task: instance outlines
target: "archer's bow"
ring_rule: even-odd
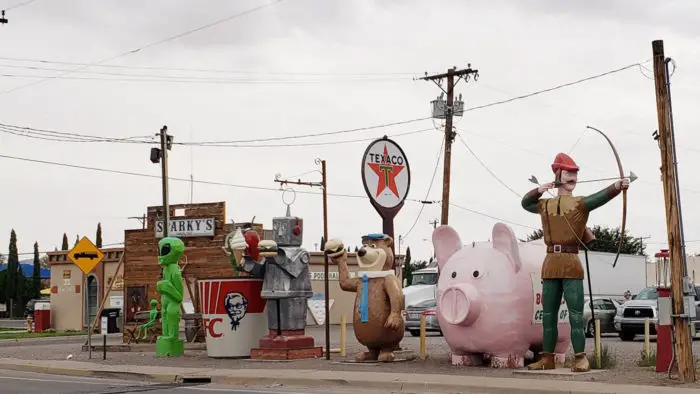
[[[623,204],[621,229],[618,244],[618,250],[614,261],[612,266],[614,268],[618,260],[621,250],[622,244],[624,239],[624,235],[626,222],[627,200],[627,189],[622,189]],[[591,129],[597,132],[603,136],[609,144],[613,152],[616,159],[620,177],[620,179],[624,179],[625,175],[622,166],[618,153],[612,142],[604,132],[591,126],[587,126],[588,129]]]

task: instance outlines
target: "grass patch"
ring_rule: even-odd
[[[601,362],[599,366],[594,354],[588,355],[589,362],[591,369],[612,369],[616,364],[616,358],[614,354],[610,350],[608,346],[601,344],[600,358]]]
[[[38,333],[34,333],[26,332],[26,330],[21,331],[0,331],[0,340],[13,339],[26,339],[31,338],[54,337],[61,337],[70,336],[85,335],[88,333],[85,331],[69,331],[63,332],[47,331]]]
[[[645,354],[644,350],[642,350],[641,353],[641,357],[637,364],[641,367],[648,367],[655,366],[656,364],[656,352],[655,350],[651,350],[650,349],[649,354]]]
[[[26,328],[14,328],[4,327],[0,327],[0,333],[9,332],[15,332],[22,331],[26,331]]]

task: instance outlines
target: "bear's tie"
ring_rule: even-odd
[[[362,284],[362,292],[359,307],[359,311],[361,315],[361,322],[364,323],[368,322],[368,277],[365,273],[362,277],[363,286]]]

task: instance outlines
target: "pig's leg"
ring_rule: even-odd
[[[376,348],[372,349],[368,349],[368,352],[362,352],[358,353],[355,357],[356,361],[373,361],[377,360],[380,352],[380,349]]]
[[[491,368],[509,368],[513,369],[520,368],[524,367],[525,363],[525,355],[527,352],[529,346],[525,346],[518,348],[514,347],[510,350],[506,352],[493,354],[490,361]]]
[[[483,355],[478,353],[453,352],[451,357],[452,359],[452,365],[463,366],[479,366],[483,364]]]

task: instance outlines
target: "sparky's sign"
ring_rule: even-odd
[[[184,218],[182,219],[173,219],[169,220],[168,235],[172,237],[190,237],[211,236],[215,236],[215,218]],[[156,221],[155,228],[156,238],[160,238],[163,237],[163,221]]]

